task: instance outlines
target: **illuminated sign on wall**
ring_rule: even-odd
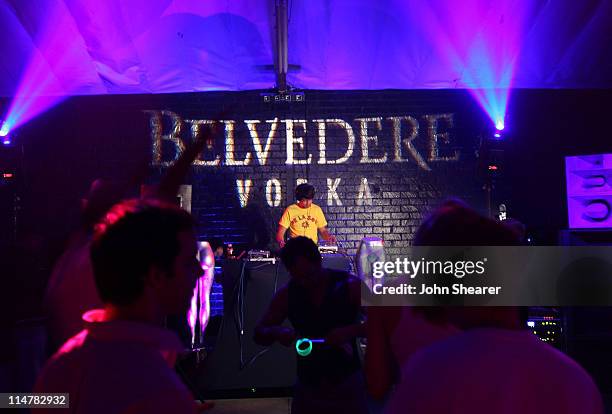
[[[192,164],[197,167],[247,167],[266,170],[272,165],[303,166],[390,164],[414,163],[422,171],[430,171],[436,162],[454,162],[459,160],[459,151],[454,149],[451,133],[454,119],[452,113],[426,115],[418,119],[412,116],[374,117],[355,118],[350,122],[339,118],[303,120],[305,119],[235,120],[222,120],[224,132],[223,141],[203,152]],[[168,166],[177,159],[186,146],[185,140],[194,140],[204,129],[218,121],[202,119],[184,119],[172,111],[145,111],[149,116],[152,145],[152,165],[156,167]],[[264,186],[266,203],[271,207],[280,207],[282,202],[280,178],[276,175],[269,177]],[[254,183],[249,176],[236,178],[236,193],[241,206],[246,207]],[[326,198],[328,206],[343,204],[338,194],[338,189],[342,184],[342,178],[331,176],[327,178]],[[372,193],[367,177],[361,177],[356,196],[357,205],[372,205]],[[298,177],[296,184],[305,181],[305,177]],[[418,134],[422,128],[424,133]]]

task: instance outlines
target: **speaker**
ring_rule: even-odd
[[[224,263],[221,281],[223,288],[224,314],[214,348],[206,357],[197,379],[198,387],[205,395],[222,394],[223,391],[249,390],[292,387],[296,379],[296,355],[293,347],[285,347],[276,343],[269,347],[260,346],[253,341],[254,329],[267,309],[276,291],[289,281],[289,275],[280,262],[273,263],[252,262],[237,260],[229,260]]]
[[[586,156],[571,156],[565,158],[566,169],[567,203],[569,228],[573,229],[598,228],[612,228],[612,153]]]

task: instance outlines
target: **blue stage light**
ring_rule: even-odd
[[[0,137],[4,137],[8,136],[9,132],[9,126],[5,121],[2,125],[2,128],[0,128]]]
[[[505,128],[505,126],[503,120],[500,120],[495,123],[495,128],[493,132],[493,139],[495,140],[499,140],[503,139],[503,132]]]

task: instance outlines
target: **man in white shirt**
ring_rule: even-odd
[[[196,280],[203,272],[196,258],[197,251],[192,218],[188,213],[170,204],[155,201],[133,200],[115,205],[96,228],[91,247],[92,267],[97,288],[105,308],[85,313],[85,330],[68,340],[46,365],[39,377],[35,388],[36,392],[69,393],[70,413],[193,413],[197,407],[191,394],[172,369],[178,352],[183,348],[175,334],[163,328],[165,316],[172,314],[184,314],[189,304]]]
[[[601,395],[589,375],[573,360],[542,341],[520,325],[517,308],[492,308],[482,307],[454,309],[451,317],[456,325],[466,330],[437,343],[415,354],[403,368],[402,379],[389,402],[386,412],[423,414],[462,413],[478,414],[482,413],[563,414],[603,414]]]

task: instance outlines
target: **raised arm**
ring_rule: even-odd
[[[214,135],[221,128],[216,124],[208,128],[204,128],[202,133],[198,135],[192,143],[181,153],[179,157],[166,171],[159,184],[154,190],[152,197],[171,202],[173,203],[180,186],[188,172],[191,165],[203,149],[205,144],[213,139]]]

